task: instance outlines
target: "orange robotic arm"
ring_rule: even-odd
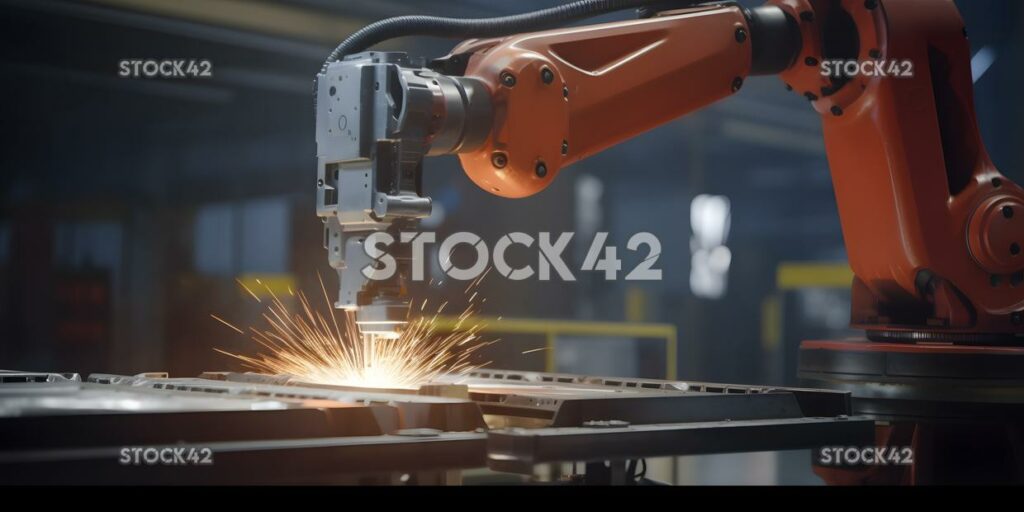
[[[491,91],[494,113],[490,136],[483,145],[459,155],[465,171],[481,188],[505,197],[523,197],[544,189],[562,168],[642,132],[735,93],[750,73],[779,72],[789,87],[808,98],[823,118],[826,147],[851,267],[855,273],[853,323],[875,339],[938,340],[965,342],[1023,341],[1024,279],[1024,191],[994,169],[980,139],[974,112],[969,47],[963,23],[952,1],[946,0],[776,0],[760,10],[747,11],[733,5],[717,5],[664,13],[651,19],[538,32],[492,40],[466,41],[452,55],[469,55],[465,76],[483,80]],[[913,75],[846,77],[822,74],[820,63],[838,59],[865,62],[908,62]]]
[[[525,33],[506,37],[465,41],[426,71],[394,66],[407,61],[369,52],[327,65],[319,77],[318,100],[333,108],[318,109],[318,141],[321,147],[322,198],[333,198],[330,170],[400,151],[402,158],[383,158],[391,167],[375,166],[378,204],[370,217],[348,220],[341,205],[321,204],[321,216],[341,219],[339,230],[349,229],[419,215],[416,156],[457,152],[468,176],[483,189],[506,198],[524,197],[542,191],[564,167],[654,127],[736,93],[750,74],[779,74],[791,90],[806,97],[823,118],[825,142],[850,264],[854,273],[852,322],[875,340],[948,341],[965,343],[1024,342],[1024,190],[997,172],[981,143],[974,111],[969,46],[963,22],[952,0],[773,0],[753,10],[725,2],[660,13],[647,19]],[[334,92],[360,75],[362,88],[343,98],[364,100],[352,108],[381,112],[375,147],[355,135]],[[822,73],[822,62],[908,62],[912,73],[839,75]],[[371,33],[390,34],[390,22],[382,22]],[[361,202],[353,202],[353,212],[367,211]],[[643,0],[618,0],[618,4],[642,4]],[[359,121],[363,138],[368,132],[366,121]],[[371,83],[377,96],[364,94]]]

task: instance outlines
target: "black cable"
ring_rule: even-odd
[[[575,21],[611,12],[653,4],[664,3],[664,0],[578,0],[570,3],[536,11],[500,17],[469,19],[416,15],[394,17],[378,21],[367,26],[348,37],[331,52],[321,69],[321,74],[325,73],[328,65],[346,55],[363,51],[374,45],[387,40],[407,36],[429,36],[451,38],[475,38],[496,37],[551,28]]]

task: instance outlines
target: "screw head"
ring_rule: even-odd
[[[742,27],[738,27],[735,32],[735,38],[737,42],[742,43],[746,41],[747,37],[747,31]]]
[[[547,174],[548,170],[544,162],[540,160],[535,167],[535,171],[536,175],[540,178],[544,178]]]
[[[508,162],[508,158],[506,154],[502,152],[494,152],[491,157],[492,165],[496,168],[505,168]]]
[[[569,150],[569,146],[568,141],[564,140],[563,139],[561,146],[561,154],[563,155],[567,155]]]
[[[503,71],[500,76],[500,80],[503,85],[507,87],[514,87],[516,84],[516,77],[511,73],[507,71]]]
[[[544,84],[551,84],[554,79],[554,73],[549,68],[545,67],[541,71],[541,78]]]
[[[843,115],[843,111],[842,108],[837,105],[836,106],[832,106],[830,110],[833,115],[835,116],[839,116]]]
[[[805,64],[808,66],[817,66],[819,62],[815,57],[808,57],[806,58],[805,59]]]
[[[736,77],[733,79],[732,86],[732,92],[735,92],[734,93],[738,91],[742,88],[743,84],[743,79],[740,77]]]
[[[1015,213],[1012,207],[1010,206],[1004,206],[1001,210],[1001,212],[1004,218],[1008,219],[1013,218]]]
[[[567,99],[569,96],[569,90],[568,86],[563,86],[563,97]]]

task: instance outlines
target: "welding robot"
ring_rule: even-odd
[[[518,199],[543,191],[563,168],[665,123],[740,92],[751,75],[778,75],[787,89],[806,98],[822,119],[825,144],[849,262],[853,272],[851,326],[866,332],[861,341],[807,341],[801,347],[801,375],[855,391],[862,412],[882,417],[922,417],[957,405],[965,418],[989,413],[1022,419],[1021,408],[1000,409],[1000,397],[1020,395],[1024,380],[1024,190],[995,169],[980,138],[974,107],[968,33],[953,0],[774,0],[750,9],[731,2],[624,0],[583,0],[531,13],[480,20],[406,16],[378,21],[348,37],[330,56],[314,81],[318,158],[317,207],[325,225],[325,248],[341,280],[337,308],[353,311],[361,333],[393,337],[406,323],[411,255],[406,243],[393,245],[397,271],[385,280],[372,275],[383,264],[368,255],[364,245],[374,233],[412,232],[431,211],[431,199],[422,195],[423,159],[431,155],[456,154],[469,178],[487,193]],[[448,55],[427,61],[396,52],[367,51],[374,45],[392,38],[415,35],[464,39]],[[821,62],[912,62],[913,74],[823,74]],[[924,443],[942,434],[881,422],[878,442]],[[635,7],[639,19],[580,26],[566,26],[589,17]],[[1008,435],[1020,459],[1024,459],[1024,435],[1019,427]]]

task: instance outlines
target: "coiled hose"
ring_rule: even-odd
[[[466,19],[416,15],[394,17],[375,22],[349,36],[331,52],[321,69],[322,75],[330,64],[346,55],[363,51],[376,44],[394,38],[408,36],[429,36],[451,38],[473,38],[496,37],[557,27],[573,21],[621,10],[655,4],[666,4],[665,0],[578,0],[567,4],[531,12],[499,17],[472,19]],[[675,0],[675,4],[697,3],[697,1],[683,1]]]

